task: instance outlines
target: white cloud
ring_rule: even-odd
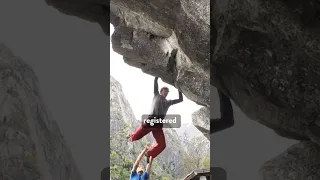
[[[110,74],[122,85],[123,91],[130,104],[137,119],[140,119],[143,114],[149,113],[150,108],[153,96],[153,87],[154,77],[150,75],[144,73],[139,69],[132,66],[127,65],[123,60],[122,56],[118,54],[112,50],[112,46],[110,46]],[[201,107],[192,101],[191,101],[184,96],[184,100],[183,102],[170,107],[167,114],[180,114],[182,119],[182,123],[192,123],[191,114],[196,111]],[[166,86],[169,88],[170,92],[167,97],[167,99],[178,99],[178,90],[174,87],[161,81],[161,79],[158,80],[159,85],[159,89],[164,86]],[[110,25],[110,31],[112,35],[114,29],[112,25]],[[111,39],[110,42],[111,45]]]

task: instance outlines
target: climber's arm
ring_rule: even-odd
[[[234,124],[233,110],[232,105],[230,99],[221,92],[218,90],[220,105],[220,110],[221,118],[219,119],[210,119],[210,134],[218,132],[233,126]]]
[[[149,144],[147,144],[143,150],[139,155],[136,160],[133,166],[132,171],[136,171],[142,158],[146,152],[149,146]]]
[[[170,105],[173,105],[179,103],[183,101],[183,96],[181,92],[179,90],[179,99],[169,100]]]
[[[158,83],[158,77],[155,77],[154,82],[154,95],[158,95],[159,94]]]
[[[146,171],[148,174],[149,176],[150,174],[152,163],[153,159],[150,155],[149,162],[146,167]]]

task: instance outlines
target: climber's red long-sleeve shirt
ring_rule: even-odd
[[[149,116],[151,118],[155,117],[164,119],[168,110],[170,106],[181,102],[183,101],[183,96],[181,92],[179,90],[179,99],[169,100],[159,94],[157,78],[154,81],[154,95]]]

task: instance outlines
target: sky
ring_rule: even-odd
[[[130,66],[124,62],[122,56],[117,53],[113,51],[111,44],[110,46],[110,75],[114,77],[122,86],[123,91],[132,108],[135,115],[138,120],[140,119],[142,115],[149,113],[151,104],[153,98],[153,94],[154,76],[148,75],[150,74],[143,73],[141,69]],[[172,114],[177,114],[181,115],[181,119],[182,123],[192,124],[192,119],[191,117],[192,113],[200,109],[202,106],[198,105],[184,96],[184,100],[183,102],[170,107],[168,110],[167,115]],[[162,82],[161,77],[158,80],[159,89],[164,86],[168,87],[170,91],[166,99],[178,99],[179,97],[178,90],[174,87],[166,83]],[[114,27],[110,23],[110,34],[114,33]],[[111,41],[110,39],[110,45]]]

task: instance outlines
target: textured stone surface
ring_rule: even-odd
[[[38,81],[36,75],[30,67],[19,58],[14,56],[10,50],[4,45],[0,43],[0,136],[0,179],[29,180],[82,180],[81,176],[78,171],[70,151],[62,135],[56,122],[50,119],[47,114],[45,104],[42,100],[40,92],[38,88]]]
[[[294,145],[289,148],[283,153],[275,157],[268,161],[261,167],[260,171],[261,179],[264,180],[316,180],[320,179],[320,146],[310,141],[306,141]]]
[[[227,94],[241,109],[247,116],[275,130],[279,135],[297,140],[310,139],[319,143],[318,137],[320,128],[314,125],[320,116],[320,93],[319,28],[316,18],[319,6],[313,1],[300,1],[252,0],[239,3],[243,1],[228,1],[216,0],[213,9],[213,19],[215,23],[211,25],[216,28],[216,35],[213,39],[216,45],[212,46],[213,54],[211,61],[212,77],[210,82]]]
[[[320,117],[320,45],[320,22],[319,18],[320,6],[317,0],[309,0],[305,1],[297,0],[290,1],[284,0],[249,0],[245,1],[225,0],[217,0],[213,2],[211,19],[213,19],[211,37],[211,58],[209,62],[209,0],[190,1],[182,0],[178,1],[160,0],[143,1],[139,0],[118,1],[114,0],[110,5],[111,22],[115,27],[115,31],[112,37],[113,50],[123,55],[126,63],[139,68],[146,73],[159,77],[178,88],[190,99],[209,108],[209,66],[211,72],[210,83],[228,96],[250,118],[272,129],[281,136],[299,140],[310,140],[320,145],[320,127],[315,123]],[[300,169],[299,173],[304,173],[306,169]],[[59,0],[50,0],[58,4]],[[289,170],[294,172],[294,166]],[[297,149],[293,151],[301,151]]]
[[[289,138],[300,140],[310,139],[316,142],[320,142],[318,133],[320,129],[314,125],[319,116],[320,93],[319,86],[320,79],[319,50],[319,16],[320,4],[315,0],[301,1],[269,0],[265,1],[259,0],[242,1],[222,0],[216,0],[211,8],[213,13],[212,36],[211,83],[230,97],[241,109],[247,116],[274,130],[280,135]],[[209,29],[209,0],[198,1],[174,0],[153,0],[149,1],[135,0],[110,1],[110,14],[111,22],[115,27],[115,31],[112,37],[113,50],[123,55],[126,63],[142,69],[146,73],[156,76],[160,76],[164,81],[176,86],[190,99],[202,105],[209,107]],[[100,23],[106,30],[110,27],[100,22],[109,10],[107,1],[88,0],[84,1],[73,1],[47,0],[47,2],[66,14],[71,14]]]
[[[137,0],[112,0],[110,3],[110,19],[115,28],[115,31],[112,36],[112,46],[114,51],[122,55],[125,62],[130,65],[139,68],[144,72],[151,75],[160,77],[163,81],[172,85],[181,90],[186,97],[198,104],[209,107],[210,102],[209,73],[209,43],[210,29],[209,0],[190,1],[181,0],[153,0],[149,1]],[[48,4],[56,8],[61,12],[69,15],[73,15],[94,22],[98,22],[108,35],[110,23],[106,24],[105,20],[109,11],[109,1],[99,0],[85,0],[77,1],[69,0],[65,1],[57,0],[45,0]]]
[[[197,111],[192,114],[192,120],[194,125],[198,130],[202,132],[207,139],[210,140],[210,110],[208,108],[204,107],[202,108],[201,108]]]
[[[126,122],[132,127],[138,123],[136,120],[135,116],[128,101],[123,93],[121,84],[111,76],[110,77],[110,126],[110,134],[114,134],[120,131],[123,126],[125,126]],[[114,144],[111,144],[111,149],[113,145]]]
[[[181,90],[187,98],[201,105],[208,107],[210,103],[209,72],[209,38],[210,34],[209,9],[209,1],[170,1],[166,0],[160,1],[152,0],[154,1],[135,1],[134,3],[130,1],[111,1],[111,22],[114,26],[115,30],[112,36],[112,46],[114,51],[122,55],[127,64],[140,68],[142,71],[151,75],[160,77],[163,81],[172,85]],[[203,123],[198,123],[198,125],[207,123],[206,119],[210,116],[204,117]]]
[[[209,53],[209,38],[210,34],[209,15],[209,1],[200,1],[196,3],[191,1],[140,1],[133,3],[124,0],[121,4],[117,1],[111,1],[111,13],[118,18],[117,22],[111,22],[115,27],[115,31],[112,37],[112,44],[113,50],[124,56],[125,63],[140,68],[144,72],[154,76],[159,76],[164,81],[179,88],[188,98],[202,105],[209,106]],[[143,25],[136,24],[132,19],[134,19]],[[134,6],[134,8],[126,8],[129,6]],[[166,20],[159,20],[165,18]]]

